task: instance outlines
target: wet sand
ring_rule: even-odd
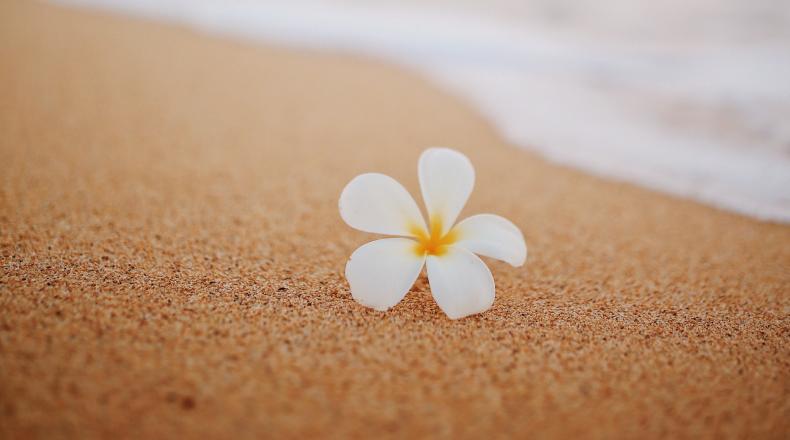
[[[790,229],[558,167],[505,143],[475,111],[418,77],[388,65],[359,58],[255,46],[134,19],[44,5],[3,2],[0,11],[0,217],[0,436],[5,438],[174,437],[486,437],[493,433],[521,437],[718,437],[785,438],[790,431],[790,315]],[[522,228],[531,254],[522,269],[490,261],[498,289],[494,307],[487,313],[458,321],[449,321],[432,300],[423,276],[401,304],[385,314],[366,309],[353,302],[343,275],[345,261],[355,248],[375,237],[347,228],[337,213],[337,199],[345,183],[363,171],[390,174],[418,195],[416,164],[421,150],[432,145],[450,146],[466,153],[477,167],[477,185],[463,216],[486,211],[506,216]]]

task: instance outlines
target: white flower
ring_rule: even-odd
[[[456,319],[485,311],[493,304],[495,292],[494,280],[488,267],[475,254],[502,260],[514,266],[522,266],[526,259],[527,251],[521,230],[505,218],[490,214],[481,214],[469,217],[453,226],[473,189],[475,177],[472,164],[465,155],[447,148],[430,148],[421,155],[418,166],[418,176],[429,219],[427,226],[415,201],[401,184],[389,176],[376,173],[358,175],[342,191],[339,202],[340,215],[349,226],[362,231],[397,236],[373,241],[358,248],[351,256],[346,266],[345,274],[350,284],[352,296],[357,302],[383,312],[400,302],[415,282],[425,263],[433,298],[450,319]]]

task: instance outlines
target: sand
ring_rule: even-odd
[[[412,74],[378,62],[346,56],[261,47],[138,20],[38,4],[3,2],[0,6],[0,348],[0,438],[119,438],[402,437],[689,438],[714,437],[787,438],[790,432],[790,229],[558,167],[505,143],[473,109]],[[366,309],[353,302],[342,272],[348,255],[374,236],[352,230],[339,219],[336,202],[343,185],[363,171],[391,174],[417,195],[416,161],[421,150],[432,145],[452,146],[466,153],[477,167],[477,185],[464,214],[491,212],[506,216],[522,228],[531,254],[522,269],[490,261],[498,291],[493,309],[484,314],[452,322],[435,305],[423,276],[401,304],[385,314]]]

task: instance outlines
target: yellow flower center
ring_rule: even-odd
[[[417,239],[417,243],[415,244],[414,251],[418,256],[429,255],[441,256],[447,252],[448,246],[452,244],[458,240],[458,234],[456,230],[452,229],[442,236],[443,224],[441,216],[431,216],[429,231],[425,231],[422,227],[416,225],[411,227],[411,231]]]

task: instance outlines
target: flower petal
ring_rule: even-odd
[[[409,236],[414,236],[414,228],[426,229],[424,220],[416,203],[406,189],[394,179],[383,174],[375,173],[368,173],[357,176],[348,183],[341,194],[339,202],[340,215],[349,226],[362,231],[383,234]]]
[[[381,311],[385,311],[400,302],[414,283],[421,272],[425,257],[414,253],[415,241],[405,238],[387,238],[368,243],[358,248],[351,256],[346,266],[345,274],[350,286],[353,298],[361,304]]]
[[[425,202],[430,224],[434,227],[438,222],[441,226],[441,234],[444,235],[451,228],[470,195],[474,185],[475,175],[473,166],[467,157],[461,153],[447,148],[431,148],[423,152],[419,160],[418,172],[422,195]]]
[[[527,248],[522,234],[518,227],[503,217],[491,214],[481,214],[466,218],[457,224],[453,230],[457,232],[458,240],[454,245],[462,247],[474,253],[504,261],[515,267],[523,265],[527,256]]]
[[[480,258],[465,249],[451,245],[447,252],[441,256],[428,256],[426,263],[429,281],[434,299],[450,319],[457,319],[485,311],[490,308],[494,301],[495,287],[493,278],[488,268]]]

